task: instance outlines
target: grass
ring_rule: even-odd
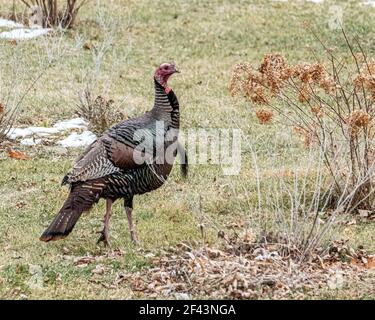
[[[41,79],[24,101],[18,124],[50,125],[59,120],[73,117],[78,90],[83,89],[86,77],[95,67],[92,51],[83,49],[81,45],[89,40],[98,46],[111,36],[112,40],[102,61],[100,73],[96,74],[95,85],[98,91],[103,90],[118,103],[122,101],[125,114],[130,116],[143,113],[150,108],[153,96],[152,72],[157,65],[165,61],[174,61],[182,72],[170,81],[180,101],[183,128],[229,128],[238,126],[255,147],[259,166],[264,175],[264,186],[271,185],[280,169],[304,168],[306,152],[292,132],[291,128],[280,123],[264,126],[259,124],[249,103],[239,98],[231,98],[227,89],[232,66],[241,61],[259,61],[265,52],[280,52],[292,61],[308,61],[314,58],[308,47],[318,49],[319,45],[302,26],[307,20],[328,44],[341,52],[345,47],[339,32],[330,31],[327,26],[330,5],[339,3],[344,9],[344,26],[349,34],[359,36],[370,55],[375,56],[375,48],[371,45],[375,35],[373,25],[375,9],[359,6],[357,1],[330,1],[322,5],[298,2],[282,3],[270,1],[241,1],[219,0],[207,2],[189,1],[134,1],[117,0],[109,2],[98,1],[99,6],[92,4],[81,10],[75,29],[55,36],[12,44],[4,40],[0,41],[1,94],[11,88],[12,61],[17,61],[18,79],[17,88],[21,91],[27,88],[31,80],[43,70]],[[109,252],[96,244],[104,208],[102,201],[89,215],[83,216],[70,236],[64,241],[46,244],[39,242],[38,237],[59,209],[68,192],[58,184],[80,150],[62,151],[52,145],[33,148],[17,146],[31,157],[28,161],[17,161],[8,158],[5,151],[0,152],[0,246],[3,252],[0,257],[0,297],[12,299],[35,298],[138,298],[126,285],[112,286],[119,272],[146,269],[150,262],[144,252],[152,251],[184,241],[194,244],[203,241],[198,225],[205,219],[206,241],[213,243],[218,239],[215,227],[243,220],[252,228],[257,229],[264,216],[252,210],[257,204],[256,176],[249,147],[243,146],[242,167],[240,176],[223,176],[220,167],[213,165],[191,166],[189,181],[183,181],[176,167],[166,185],[157,191],[135,198],[134,212],[142,250],[134,249],[130,243],[125,214],[120,201],[115,205],[111,226],[112,249],[121,249],[122,255],[114,258],[105,256]],[[375,249],[374,224],[360,224],[343,228],[341,236],[350,240],[352,246],[363,245],[371,252]],[[74,265],[73,259],[87,254],[104,258],[99,263],[109,268],[107,273],[93,277],[92,271],[99,262],[80,267]],[[31,277],[30,265],[41,266],[43,273],[43,288],[33,289],[27,284]],[[348,288],[344,292],[321,294],[326,298],[375,298]],[[10,9],[9,1],[0,0],[2,11]]]

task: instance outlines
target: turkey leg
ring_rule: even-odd
[[[109,246],[109,236],[108,238],[109,232],[109,221],[110,219],[113,202],[114,201],[110,199],[106,199],[106,212],[104,218],[104,227],[102,231],[100,231],[101,235],[97,243],[99,243],[103,241],[106,246]]]
[[[129,199],[125,199],[124,204],[125,209],[128,221],[128,222],[130,233],[132,243],[138,245],[139,243],[134,225],[133,224],[132,214],[133,206],[133,198]]]

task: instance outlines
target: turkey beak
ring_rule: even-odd
[[[176,69],[175,68],[174,73],[181,73],[179,70]]]

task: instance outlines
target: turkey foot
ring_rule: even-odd
[[[108,230],[106,231],[104,227],[103,230],[98,232],[99,234],[100,232],[100,236],[98,240],[97,239],[97,244],[100,244],[98,243],[103,242],[105,246],[111,247],[110,246],[110,245],[108,237]]]

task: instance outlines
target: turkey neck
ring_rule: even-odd
[[[179,129],[179,124],[180,126],[179,119],[179,104],[176,96],[171,89],[168,94],[165,92],[166,88],[162,85],[154,78],[155,92],[154,106],[151,112],[155,118],[160,121],[164,121],[166,127],[169,128]]]

